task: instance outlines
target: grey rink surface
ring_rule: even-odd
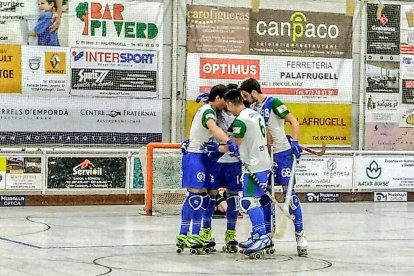
[[[239,254],[228,254],[220,252],[224,238],[225,219],[213,219],[213,233],[218,243],[218,253],[206,255],[190,255],[187,250],[181,254],[176,254],[174,244],[180,221],[179,216],[155,216],[149,217],[139,214],[143,206],[42,207],[0,208],[0,275],[182,275],[414,275],[414,203],[331,203],[311,204],[303,204],[306,234],[309,242],[309,257],[297,257],[292,224],[288,225],[284,239],[276,242],[276,254],[259,260],[251,260]],[[250,231],[250,223],[247,217],[238,220],[237,233],[239,241],[246,239]]]

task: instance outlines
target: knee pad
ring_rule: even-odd
[[[256,207],[261,207],[260,203],[259,198],[255,197],[242,197],[240,201],[240,205],[242,210],[247,213],[248,211],[248,210],[252,209]]]
[[[238,211],[239,207],[239,202],[240,200],[237,192],[228,192],[227,195],[227,201],[228,209],[234,211]]]
[[[296,210],[300,205],[300,203],[299,199],[296,194],[292,194],[292,198],[290,202],[290,207],[292,210]]]
[[[188,202],[191,208],[196,211],[200,209],[200,208],[205,210],[208,206],[210,201],[210,196],[206,193],[189,193],[188,198]]]
[[[270,197],[268,196],[270,195],[264,194],[260,199],[260,203],[262,207],[264,207],[268,206],[272,202]]]

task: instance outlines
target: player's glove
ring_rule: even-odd
[[[218,161],[224,154],[224,153],[219,152],[219,144],[215,142],[211,141],[203,144],[202,147],[203,152],[214,162]]]
[[[286,135],[287,138],[291,146],[291,150],[292,154],[296,157],[296,160],[300,160],[299,159],[303,150],[302,149],[298,142],[298,141],[293,140],[291,136],[290,135]]]
[[[202,101],[202,102],[207,103],[208,103],[209,99],[209,93],[203,93],[201,94],[197,97],[195,101],[197,102],[195,103],[198,103]]]
[[[232,157],[236,157],[239,158],[240,156],[239,149],[236,143],[231,139],[229,139],[226,143],[228,147],[229,152]]]
[[[185,139],[181,144],[181,148],[180,146],[182,154],[185,155],[187,153],[187,149],[189,145],[189,139]]]

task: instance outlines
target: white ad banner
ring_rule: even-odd
[[[262,92],[266,94],[275,95],[282,100],[288,102],[299,102],[303,101],[312,102],[321,102],[350,103],[352,99],[352,59],[328,58],[292,57],[270,56],[199,54],[191,53],[187,55],[187,88],[188,94],[187,98],[194,100],[200,92],[207,92],[211,86],[218,84],[239,83],[245,79],[250,77],[258,79],[261,85]]]
[[[162,119],[161,100],[154,100],[126,99],[118,98],[116,99],[104,98],[99,99],[78,97],[58,98],[37,97],[34,101],[32,97],[24,97],[2,96],[1,99],[2,104],[0,110],[0,132],[105,132],[128,133],[162,133]]]
[[[71,48],[71,73],[72,77],[71,88],[71,95],[82,96],[124,97],[142,98],[153,97],[157,97],[158,79],[158,56],[157,51],[133,50],[96,49],[78,48]]]
[[[296,188],[301,189],[313,189],[327,190],[329,189],[348,190],[352,189],[352,181],[353,159],[352,157],[339,157],[341,158],[323,157],[312,158],[310,157],[303,157],[297,165],[295,173],[296,181]]]
[[[69,96],[70,81],[69,64],[69,48],[63,47],[27,46],[22,46],[22,95],[45,96],[51,97],[56,96]]]
[[[373,157],[363,156],[357,156],[355,159],[355,188],[359,189],[380,190],[389,189],[414,188],[414,177],[413,173],[414,163],[414,157],[381,157],[377,156]]]
[[[101,1],[85,0],[71,0],[69,3],[69,12],[71,15],[69,21],[70,30],[69,35],[69,42],[72,47],[122,48],[127,49],[156,49],[161,50],[163,46],[162,29],[164,17],[163,3],[148,2],[129,0],[105,0]]]
[[[366,93],[366,113],[365,122],[384,122],[388,123],[393,122],[398,123],[400,115],[399,112],[399,94],[383,93]]]

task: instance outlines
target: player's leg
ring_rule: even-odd
[[[292,189],[292,194],[291,201],[289,205],[289,213],[295,217],[293,221],[295,230],[295,234],[297,238],[297,248],[299,256],[307,256],[307,242],[304,233],[304,226],[302,216],[302,211],[300,201],[296,194],[294,189]],[[291,175],[291,169],[293,160],[291,155],[290,150],[283,152],[274,154],[274,160],[277,165],[276,171],[275,180],[283,186],[283,194],[286,198],[287,189]]]
[[[192,153],[188,153],[182,158],[183,169],[182,186],[188,190],[187,196],[183,203],[181,211],[181,221],[180,232],[176,239],[176,243],[177,247],[182,249],[184,247],[198,248],[204,246],[204,245],[195,239],[188,235],[190,231],[190,226],[192,222],[191,232],[193,236],[198,236],[200,231],[202,215],[203,212],[209,203],[206,188],[207,184],[205,174],[206,176],[206,157],[202,154]]]
[[[220,185],[221,179],[221,169],[220,164],[214,161],[210,160],[208,162],[208,170],[209,176],[208,189],[209,203],[202,215],[202,226],[200,236],[205,242],[209,243],[209,247],[214,247],[215,245],[215,241],[213,237],[211,227],[212,229],[212,218],[214,213],[218,191]],[[215,251],[214,248],[212,248],[212,251]]]
[[[258,180],[262,183],[267,183],[270,171],[265,171],[263,172],[255,173],[256,180],[248,173],[244,173],[243,178],[243,196],[240,203],[242,210],[248,214],[252,224],[252,230],[251,245],[245,249],[244,253],[248,255],[254,254],[257,252],[261,252],[261,255],[260,254],[255,257],[260,256],[264,255],[263,251],[271,245],[271,241],[270,237],[266,234],[266,230],[264,220],[263,210],[260,203],[260,199],[265,192],[261,189],[257,183]],[[246,245],[249,240],[240,244]]]
[[[234,163],[227,163],[223,164],[224,176],[224,188],[226,188],[227,202],[227,212],[226,210],[227,227],[225,235],[225,247],[223,248],[225,252],[236,253],[237,249],[238,242],[236,239],[236,226],[237,220],[239,213],[239,192],[242,191],[241,179],[241,175],[242,167],[241,162],[236,162]]]

